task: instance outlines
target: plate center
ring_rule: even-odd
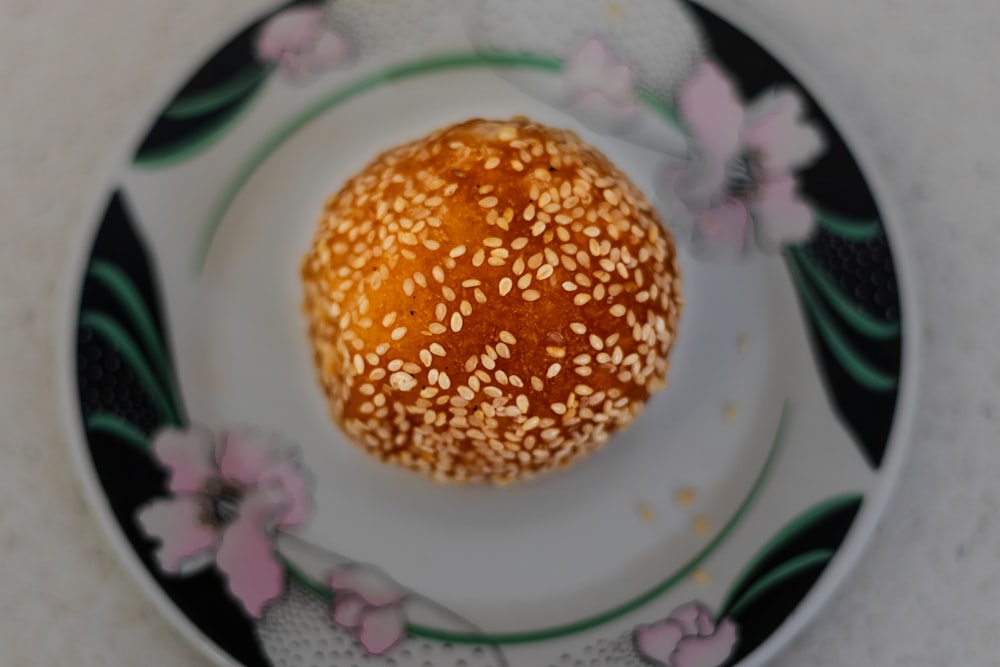
[[[575,468],[532,483],[505,489],[437,486],[415,475],[381,465],[349,443],[331,422],[314,376],[302,314],[298,267],[324,199],[381,150],[451,122],[478,116],[499,117],[523,114],[542,122],[574,129],[604,152],[650,194],[658,155],[626,142],[593,134],[562,113],[522,93],[485,68],[435,73],[377,88],[327,111],[298,130],[257,169],[230,206],[216,235],[198,289],[197,306],[178,319],[192,348],[179,359],[181,375],[193,419],[220,428],[247,425],[273,430],[300,446],[314,478],[315,512],[300,537],[347,559],[375,564],[405,586],[460,613],[490,632],[509,632],[574,622],[640,595],[668,578],[705,545],[746,496],[768,452],[784,398],[778,364],[781,347],[774,287],[783,277],[774,259],[721,268],[683,260],[686,307],[669,377],[671,386],[654,399],[641,419],[599,454]],[[679,489],[697,489],[693,505],[681,508],[673,501]]]

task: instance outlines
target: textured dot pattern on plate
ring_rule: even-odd
[[[506,667],[506,662],[498,658],[495,650],[485,647],[406,639],[392,649],[390,657],[369,656],[350,632],[333,625],[330,604],[297,583],[292,583],[283,597],[268,606],[261,620],[255,627],[257,638],[272,664],[278,667],[351,667],[367,665],[391,665],[395,667],[423,667],[428,664],[437,667]]]
[[[418,43],[414,36],[431,34],[438,29],[442,21],[462,10],[465,5],[464,0],[408,0],[404,2],[386,2],[382,0],[336,0],[329,4],[328,14],[331,24],[351,38],[354,47],[362,57],[378,55],[383,56],[396,52],[404,46]]]
[[[639,86],[664,99],[672,99],[676,91],[692,71],[705,50],[703,39],[689,11],[677,0],[564,0],[556,2],[538,2],[534,0],[475,0],[470,8],[469,29],[475,47],[484,51],[540,54],[566,61],[589,37],[600,37],[621,61],[629,63]]]

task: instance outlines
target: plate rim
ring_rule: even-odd
[[[924,341],[920,327],[919,278],[915,269],[915,255],[904,231],[901,212],[862,133],[836,95],[837,87],[824,85],[827,77],[798,57],[799,46],[782,42],[776,28],[769,26],[760,13],[727,0],[691,0],[733,26],[775,58],[814,98],[843,139],[874,197],[889,244],[899,290],[902,331],[899,389],[884,460],[877,473],[878,481],[864,496],[864,504],[831,563],[795,609],[775,631],[740,663],[738,667],[761,667],[783,652],[818,617],[837,591],[858,566],[888,508],[897,486],[912,439],[923,371],[920,353]],[[68,269],[56,301],[57,336],[56,367],[60,415],[77,482],[82,486],[89,510],[130,579],[170,625],[196,651],[219,667],[241,667],[176,607],[145,568],[120,529],[99,482],[94,462],[87,454],[85,431],[78,415],[79,403],[73,378],[76,341],[76,322],[83,273],[102,213],[119,172],[150,127],[150,121],[198,66],[205,62],[234,29],[247,24],[281,3],[274,0],[236,11],[210,35],[203,48],[192,49],[189,56],[178,56],[148,105],[143,113],[138,113],[105,154],[100,168],[94,171],[94,192],[72,237]]]

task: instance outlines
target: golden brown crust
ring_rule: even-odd
[[[377,457],[424,473],[439,481],[514,481],[575,462],[604,443],[611,432],[632,422],[652,392],[663,387],[683,301],[674,245],[644,195],[599,152],[568,131],[553,129],[520,118],[505,122],[470,120],[381,154],[330,199],[302,268],[309,332],[319,376],[334,418],[348,435]]]

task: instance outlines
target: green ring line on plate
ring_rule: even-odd
[[[832,316],[803,274],[794,255],[786,251],[787,264],[806,308],[810,313],[820,335],[828,346],[831,352],[844,369],[856,382],[874,392],[883,392],[893,390],[897,385],[897,378],[875,367],[860,355],[846,340],[843,333],[833,320]]]
[[[167,108],[161,116],[174,120],[183,120],[214,111],[233,102],[250,92],[254,87],[258,85],[274,70],[270,67],[258,66],[243,72],[228,82],[214,89],[199,94],[176,99]]]
[[[790,578],[797,576],[807,571],[824,568],[834,556],[835,552],[829,549],[821,549],[808,552],[792,559],[775,568],[751,586],[744,595],[725,611],[720,611],[720,616],[738,614],[741,610],[772,589],[780,585]]]
[[[743,587],[758,566],[774,553],[796,538],[800,533],[816,523],[831,515],[836,513],[853,504],[862,502],[863,496],[859,494],[845,494],[828,499],[818,504],[796,517],[786,525],[759,550],[757,554],[729,586],[730,591],[736,591]],[[720,616],[727,614],[727,610],[734,606],[735,601],[730,593],[719,607]]]
[[[161,380],[168,386],[174,406],[183,418],[183,410],[181,398],[167,353],[151,314],[134,283],[125,272],[115,265],[105,260],[95,260],[88,269],[88,276],[103,285],[118,301],[139,333],[142,343],[158,369]]]
[[[648,591],[609,610],[571,623],[535,631],[506,633],[465,633],[440,630],[419,625],[408,625],[407,629],[410,636],[458,644],[477,644],[502,645],[530,643],[551,640],[587,631],[617,619],[638,609],[666,593],[699,567],[724,543],[752,506],[768,478],[782,446],[790,409],[787,401],[783,406],[781,415],[769,453],[761,471],[747,495],[733,515],[714,538],[699,552],[678,570]]]
[[[362,93],[383,84],[402,80],[414,76],[461,68],[484,66],[533,69],[554,72],[562,69],[562,62],[558,59],[530,54],[478,53],[458,53],[437,56],[393,66],[348,85],[330,94],[307,108],[284,125],[253,152],[224,190],[219,200],[210,212],[197,252],[195,269],[198,274],[203,270],[211,245],[226,212],[250,177],[273,152],[304,126],[322,114]],[[640,90],[639,99],[653,109],[668,123],[678,127],[676,112],[652,93]]]
[[[819,290],[837,313],[853,328],[861,334],[873,339],[884,340],[899,336],[900,331],[899,322],[889,322],[876,318],[851,300],[840,288],[827,273],[817,266],[815,256],[808,250],[798,247],[794,247],[789,250],[807,276]]]
[[[97,413],[87,417],[85,424],[87,432],[102,432],[113,436],[131,445],[138,450],[148,454],[149,439],[132,424],[118,416],[106,413]]]
[[[126,330],[106,314],[95,311],[85,311],[81,314],[79,327],[89,329],[102,338],[118,352],[133,371],[155,405],[163,420],[177,426],[184,423],[179,406],[174,406],[157,381],[154,374],[139,348]]]
[[[877,220],[861,221],[852,221],[828,212],[815,211],[816,220],[820,228],[836,236],[845,240],[858,242],[871,240],[883,234],[882,224]]]

